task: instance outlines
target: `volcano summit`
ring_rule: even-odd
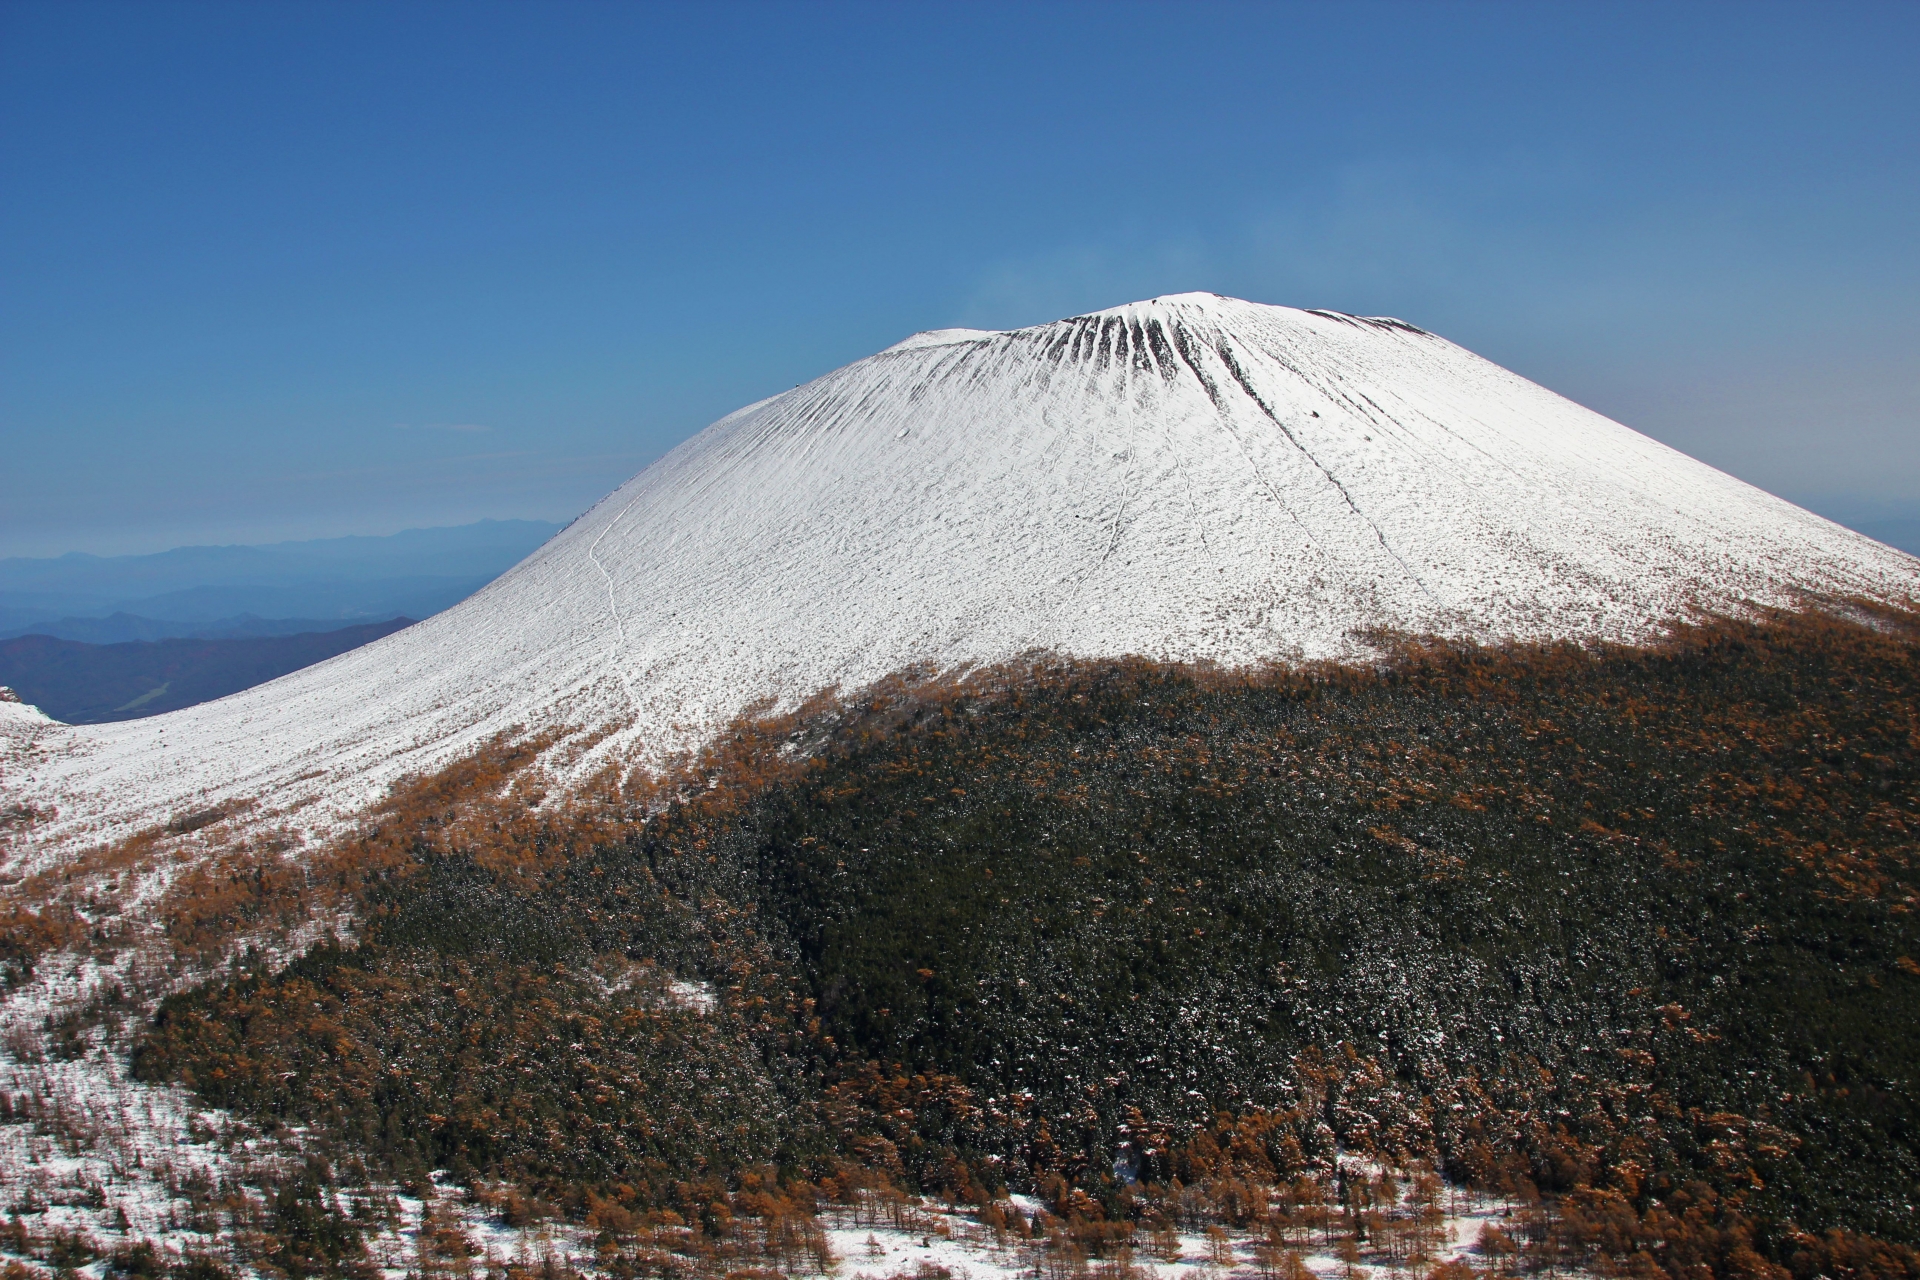
[[[516,568],[456,608],[354,652],[222,700],[145,720],[77,729],[1,706],[6,800],[41,813],[30,848],[106,840],[177,816],[246,801],[319,832],[372,802],[397,777],[439,766],[503,730],[560,730],[594,743],[576,768],[621,755],[652,762],[692,747],[752,703],[793,704],[826,687],[857,688],[910,665],[990,664],[1031,650],[1229,663],[1364,656],[1377,629],[1475,639],[1645,639],[1676,618],[1826,597],[1908,601],[1920,590],[1920,563],[1740,482],[1404,322],[1186,293],[1010,332],[931,331],[722,419],[622,486]]]

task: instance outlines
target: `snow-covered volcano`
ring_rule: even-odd
[[[1674,616],[1821,593],[1908,600],[1920,589],[1920,564],[1695,461],[1408,324],[1191,294],[1162,298],[1024,330],[928,332],[721,420],[633,478],[507,575],[456,608],[369,646],[226,699],[150,719],[84,728],[48,725],[15,706],[0,725],[7,800],[60,810],[34,843],[103,838],[242,797],[321,828],[367,804],[398,775],[436,766],[504,728],[618,728],[594,750],[652,760],[694,744],[748,704],[862,685],[912,663],[990,662],[1033,650],[1239,662],[1358,655],[1368,627],[1480,637],[1645,637]]]

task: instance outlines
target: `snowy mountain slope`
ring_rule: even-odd
[[[245,799],[318,830],[365,806],[399,775],[437,766],[504,728],[618,727],[593,750],[655,760],[692,745],[745,706],[768,696],[790,703],[832,684],[855,688],[912,663],[992,662],[1036,647],[1087,656],[1130,653],[1225,662],[1357,655],[1367,627],[1483,637],[1642,637],[1687,611],[1795,601],[1810,592],[1909,600],[1920,587],[1920,562],[1816,517],[1605,419],[1439,338],[1402,323],[1181,294],[1015,332],[929,332],[721,420],[624,485],[524,562],[465,603],[382,641],[220,701],[141,721],[82,729],[23,723],[0,740],[4,801],[60,813],[34,830],[38,850],[122,834],[181,812]]]

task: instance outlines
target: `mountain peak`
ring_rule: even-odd
[[[502,731],[580,734],[579,770],[612,758],[654,762],[699,745],[749,704],[791,705],[829,686],[853,690],[910,666],[991,663],[1036,650],[1088,657],[1129,655],[1235,664],[1367,657],[1367,636],[1384,630],[1478,639],[1644,640],[1680,618],[1840,595],[1898,601],[1920,595],[1920,562],[1818,519],[1399,320],[1269,306],[1197,292],[1161,297],[1021,330],[933,330],[722,419],[622,486],[495,584],[448,612],[357,651],[220,701],[128,724],[51,731],[36,754],[7,761],[5,791],[63,816],[41,830],[47,841],[133,829],[172,809],[245,799],[323,830],[371,802],[394,778],[440,765]]]
[[[917,332],[888,348],[880,354],[987,340],[1000,336],[1002,331],[982,330],[963,328],[949,328]]]

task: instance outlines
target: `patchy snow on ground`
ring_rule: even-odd
[[[75,1235],[107,1250],[141,1240],[163,1241],[179,1252],[209,1252],[219,1237],[220,1217],[195,1207],[195,1191],[205,1200],[230,1179],[275,1170],[299,1159],[297,1146],[268,1140],[223,1112],[205,1109],[184,1089],[132,1081],[124,1043],[114,1043],[118,1026],[143,1019],[147,1011],[137,1003],[120,1008],[63,1047],[51,1024],[86,1007],[97,996],[141,982],[130,950],[115,965],[71,956],[53,956],[36,979],[0,1003],[0,1093],[8,1099],[10,1123],[0,1124],[0,1210],[21,1219],[35,1236]]]
[[[1447,1187],[1432,1199],[1419,1243],[1390,1254],[1376,1245],[1341,1251],[1328,1232],[1297,1224],[1277,1246],[1267,1233],[1189,1230],[1155,1236],[1141,1230],[1126,1249],[1082,1250],[1036,1200],[1019,1195],[999,1204],[999,1223],[978,1209],[919,1199],[867,1195],[854,1206],[827,1206],[816,1223],[800,1223],[795,1245],[777,1259],[769,1257],[767,1223],[737,1218],[730,1237],[715,1241],[672,1229],[643,1230],[602,1252],[606,1241],[594,1227],[548,1219],[513,1227],[443,1170],[426,1187],[346,1186],[336,1194],[365,1229],[368,1260],[389,1280],[423,1276],[608,1274],[644,1255],[656,1269],[692,1275],[830,1275],[855,1280],[1014,1280],[1203,1280],[1274,1275],[1283,1249],[1324,1280],[1395,1280],[1464,1257],[1485,1271],[1490,1259],[1470,1256],[1484,1226],[1506,1222],[1512,1206]],[[269,1136],[223,1112],[203,1108],[183,1089],[139,1083],[128,1076],[125,1044],[110,1023],[97,1024],[67,1056],[47,1053],[48,1036],[22,1037],[50,1012],[73,1008],[131,975],[86,960],[40,980],[1,1007],[0,1090],[11,1114],[0,1126],[0,1213],[21,1224],[32,1256],[44,1262],[61,1236],[87,1246],[68,1262],[76,1276],[107,1280],[111,1252],[145,1240],[166,1258],[209,1257],[258,1275],[258,1268],[234,1258],[235,1204],[303,1165],[307,1134],[295,1129]],[[1403,1180],[1395,1202],[1380,1204],[1409,1229],[1420,1213],[1411,1180]],[[1380,1167],[1345,1156],[1342,1164],[1355,1182],[1378,1177]]]
[[[1086,1269],[1096,1274],[1124,1271],[1143,1280],[1215,1280],[1230,1275],[1272,1274],[1280,1251],[1292,1251],[1314,1275],[1345,1280],[1380,1280],[1460,1258],[1484,1272],[1490,1261],[1474,1253],[1483,1227],[1511,1222],[1512,1206],[1495,1199],[1448,1190],[1431,1229],[1433,1240],[1416,1263],[1409,1257],[1394,1258],[1364,1247],[1345,1257],[1314,1232],[1297,1229],[1277,1247],[1265,1233],[1186,1230],[1157,1240],[1140,1231],[1128,1249],[1090,1258],[1043,1236],[1028,1239],[984,1226],[978,1213],[925,1201],[896,1207],[891,1214],[838,1211],[827,1216],[837,1274],[859,1280],[886,1280],[899,1275],[931,1277],[942,1270],[958,1280],[970,1277],[1067,1276]],[[1015,1196],[1007,1203],[1035,1221],[1042,1207],[1029,1197]],[[1354,1171],[1379,1171],[1358,1161],[1349,1162]],[[1397,1208],[1409,1217],[1413,1207],[1404,1202]]]

